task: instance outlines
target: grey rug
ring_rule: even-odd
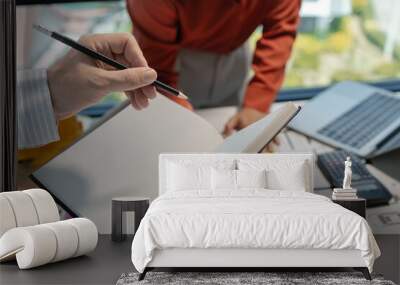
[[[256,284],[262,284],[273,285],[277,284],[282,285],[312,284],[343,285],[363,284],[384,285],[396,285],[391,281],[384,280],[380,275],[372,275],[373,281],[366,280],[361,273],[357,272],[264,272],[176,272],[148,272],[144,280],[138,281],[138,273],[134,273],[122,274],[116,285],[128,285],[141,284],[139,285],[154,284],[160,285],[167,284],[177,285],[190,284],[211,284],[215,285]]]

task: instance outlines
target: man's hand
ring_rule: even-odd
[[[101,34],[84,36],[78,41],[83,45],[107,56],[131,68],[124,70],[115,70],[111,67],[103,63],[93,59],[77,51],[72,49],[61,59],[48,69],[48,82],[54,109],[57,119],[61,119],[66,118],[78,112],[84,108],[98,101],[111,92],[124,91],[130,99],[133,107],[140,110],[148,106],[148,99],[153,99],[156,95],[155,88],[149,84],[156,80],[157,74],[153,69],[149,68],[145,59],[133,35],[126,33],[116,33],[112,34]]]
[[[244,108],[236,114],[226,123],[225,128],[223,134],[226,137],[230,135],[234,132],[244,128],[264,117],[267,114],[251,108]],[[280,143],[278,137],[275,137],[272,142],[267,145],[262,152],[273,152]]]
[[[264,117],[267,114],[251,108],[244,108],[241,110],[231,118],[229,120],[226,124],[224,130],[223,134],[224,136],[228,136],[232,134],[234,132],[242,129],[246,127],[260,119]]]

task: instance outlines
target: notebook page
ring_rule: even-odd
[[[138,112],[130,106],[126,107],[38,170],[33,175],[41,184],[65,204],[70,209],[80,216],[89,218],[96,224],[100,233],[110,233],[111,227],[111,198],[118,196],[144,196],[154,199],[158,194],[158,154],[165,152],[212,152],[223,140],[217,130],[199,116],[159,94],[156,99],[152,100],[148,108]]]
[[[225,140],[221,145],[216,148],[216,152],[225,153],[257,153],[282,130],[298,111],[298,107],[294,103],[288,102],[278,109],[272,112],[260,120],[241,130],[227,138]]]

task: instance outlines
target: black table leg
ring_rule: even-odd
[[[122,212],[123,212],[122,208],[122,204],[116,201],[112,201],[112,240],[115,241],[121,241],[124,239],[122,231]]]

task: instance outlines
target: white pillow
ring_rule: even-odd
[[[306,165],[303,161],[302,163],[298,163],[293,165],[289,168],[284,167],[272,169],[267,171],[267,175],[268,187],[270,189],[279,190],[302,191],[306,192],[308,188],[307,186],[308,184],[305,173],[306,173]]]
[[[248,170],[250,171],[242,170],[232,170],[216,169],[212,168],[211,173],[212,189],[215,190],[222,189],[237,190],[243,188],[266,188],[267,184],[266,175],[266,170]]]
[[[263,170],[236,170],[236,174],[237,188],[267,188],[267,172],[264,168]]]
[[[311,182],[308,178],[310,170],[306,161],[299,161],[283,160],[274,162],[266,160],[238,160],[238,168],[241,170],[249,170],[264,169],[268,172],[266,173],[267,179],[267,189],[279,190],[302,191],[307,191]]]
[[[166,187],[167,191],[180,191],[197,189],[198,190],[211,190],[211,168],[220,169],[235,169],[236,161],[232,159],[220,159],[216,160],[208,159],[176,159],[178,160],[168,161],[166,167]]]
[[[213,190],[224,189],[235,190],[236,188],[236,170],[222,169],[218,169],[212,168],[211,173],[212,188]]]
[[[211,174],[210,176],[211,167],[203,166],[200,167],[196,166],[186,166],[179,164],[173,163],[169,163],[168,168],[167,189],[171,191],[182,191],[190,189],[211,189]]]

